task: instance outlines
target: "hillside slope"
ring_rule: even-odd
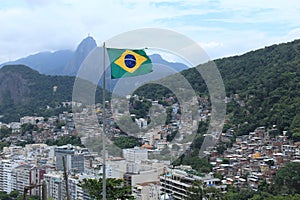
[[[238,134],[246,134],[260,126],[271,127],[276,124],[280,132],[284,130],[289,131],[294,118],[300,111],[300,39],[295,41],[278,45],[274,45],[250,52],[243,55],[214,60],[222,76],[225,86],[227,97],[230,97],[231,102],[227,104],[227,108],[228,120],[225,128],[233,127]],[[207,88],[201,76],[194,67],[181,72],[190,83],[198,94],[208,96]],[[137,93],[148,98],[155,98],[154,93],[147,95],[148,91],[158,91],[158,96],[166,95],[168,91],[156,85],[149,87],[149,85],[138,90]],[[172,76],[167,79],[173,80]]]
[[[0,121],[5,122],[18,121],[21,116],[28,115],[40,115],[49,116],[54,115],[59,112],[63,108],[60,108],[60,103],[64,101],[72,101],[72,94],[75,77],[65,76],[50,76],[39,74],[37,71],[33,70],[26,66],[22,65],[8,65],[0,69],[0,115],[2,115]],[[98,87],[97,99],[101,99],[101,93]]]

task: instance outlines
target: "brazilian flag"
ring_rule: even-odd
[[[145,74],[152,72],[152,63],[150,59],[147,55],[144,50],[137,50],[121,49],[107,48],[108,55],[110,60],[111,72],[111,78],[114,79],[124,77],[128,77],[137,76]]]

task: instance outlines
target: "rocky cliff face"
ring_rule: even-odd
[[[0,121],[3,122],[19,121],[20,116],[33,115],[53,115],[57,112],[59,112],[59,104],[64,101],[70,101],[72,98],[72,89],[75,78],[68,76],[50,76],[39,74],[38,71],[33,70],[26,66],[22,65],[7,65],[0,69]],[[51,110],[45,109],[45,108],[50,106]],[[54,87],[57,88],[54,92]]]
[[[76,75],[78,70],[80,67],[80,66],[89,53],[97,46],[96,42],[93,38],[89,36],[82,41],[77,48],[73,56],[69,62],[64,69],[63,74],[70,75]]]
[[[22,76],[22,71],[12,70],[14,69],[8,70],[6,69],[10,66],[7,66],[0,70],[0,104],[3,105],[10,105],[24,103],[29,101],[30,99],[30,85],[31,83]],[[27,68],[31,71],[34,71],[29,68]]]

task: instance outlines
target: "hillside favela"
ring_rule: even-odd
[[[300,31],[299,17],[300,4],[291,0],[293,6],[288,6],[273,0],[268,5],[257,1],[234,3],[230,0],[218,1],[146,1],[142,3],[133,1],[120,1],[106,2],[90,0],[88,2],[62,1],[63,3],[27,1],[0,3],[0,20],[1,28],[0,41],[0,200],[184,200],[300,200]],[[159,29],[145,28],[145,25],[160,27]],[[25,24],[30,21],[30,29]]]

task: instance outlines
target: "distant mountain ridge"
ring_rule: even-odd
[[[52,75],[63,75],[63,70],[68,63],[69,61],[72,57],[74,53],[73,51],[69,50],[58,50],[60,51],[50,52],[41,52],[27,57],[21,58],[15,61],[12,61],[4,63],[0,65],[1,67],[7,65],[20,65],[18,64],[29,66],[33,69],[43,74]]]
[[[162,55],[157,54],[153,54],[149,56],[153,64],[154,63],[155,63],[171,67],[173,69],[178,72],[182,71],[183,70],[188,69],[189,67],[182,63],[176,62],[169,62],[165,60],[160,56]]]
[[[0,64],[0,68],[6,65],[25,65],[37,71],[42,74],[51,75],[61,75],[76,76],[77,73],[82,63],[88,55],[97,45],[97,44],[93,37],[89,36],[80,42],[78,46],[75,51],[69,50],[60,50],[52,52],[42,52],[12,61]],[[157,63],[168,66],[172,68],[176,71],[181,71],[188,68],[187,66],[181,63],[175,63],[169,62],[165,60],[158,54],[149,55],[153,63]]]
[[[97,46],[96,41],[91,37],[89,36],[80,43],[75,51],[69,50],[60,50],[53,52],[42,52],[22,58],[17,60],[4,63],[0,65],[1,67],[7,65],[25,65],[43,74],[50,75],[70,75],[75,76],[80,66],[86,57],[90,52],[93,49]]]

